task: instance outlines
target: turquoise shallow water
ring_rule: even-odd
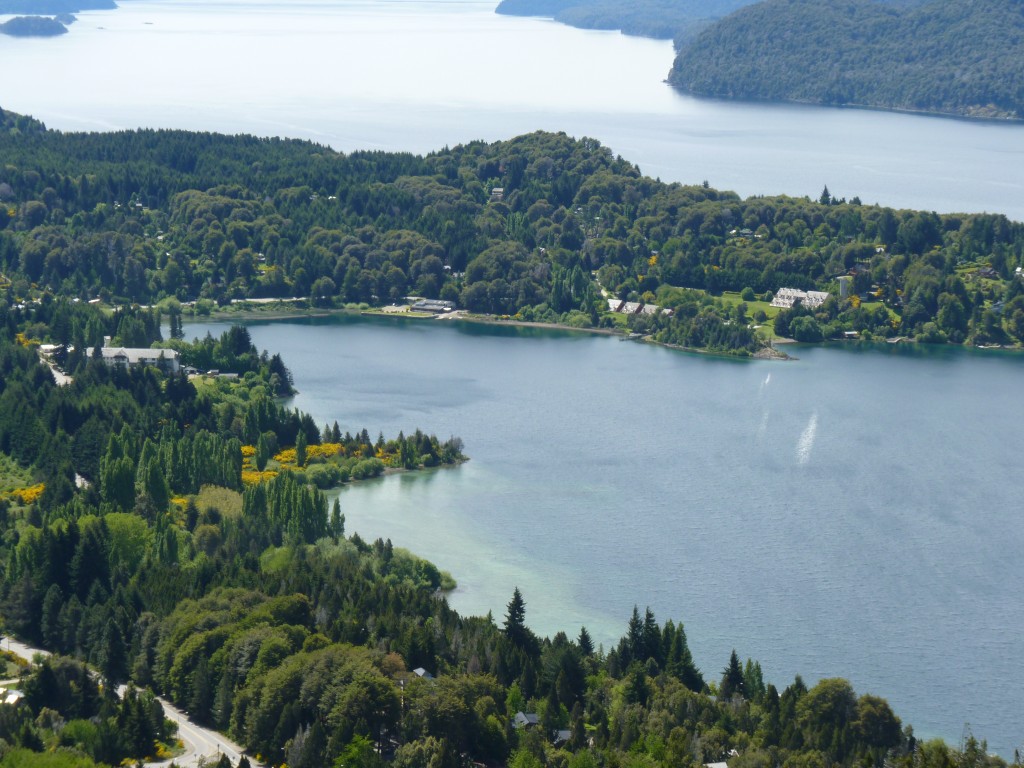
[[[918,734],[958,740],[965,722],[1004,756],[1024,741],[1024,709],[1017,685],[1024,640],[1021,498],[1024,410],[1020,395],[1022,356],[955,349],[801,347],[790,363],[721,360],[582,334],[406,321],[333,319],[250,325],[257,346],[282,353],[301,391],[292,403],[322,422],[388,434],[413,429],[463,437],[471,461],[456,469],[400,475],[347,488],[339,494],[350,528],[366,538],[389,537],[452,572],[460,584],[450,600],[462,612],[501,616],[515,585],[526,597],[528,623],[540,633],[576,632],[583,623],[606,646],[622,635],[633,604],[650,605],[659,619],[684,620],[696,660],[707,675],[717,676],[732,650],[760,661],[768,679],[782,686],[799,673],[807,680],[847,676],[858,691],[885,696]],[[188,326],[188,333],[220,332],[218,325]]]

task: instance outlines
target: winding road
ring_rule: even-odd
[[[168,766],[172,761],[182,768],[199,768],[202,762],[210,766],[217,762],[222,754],[226,754],[233,766],[237,766],[244,752],[242,748],[219,733],[196,724],[189,720],[186,714],[161,697],[156,697],[164,709],[165,716],[177,724],[178,736],[183,746],[183,752],[167,760],[146,763],[147,767]],[[37,655],[45,657],[51,655],[48,651],[28,646],[5,635],[0,642],[0,647],[30,661]],[[261,764],[249,757],[250,764],[255,768],[261,768]],[[125,686],[119,686],[118,695],[123,695]]]

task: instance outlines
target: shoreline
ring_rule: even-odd
[[[697,92],[672,82],[668,77],[663,82],[679,93],[698,99],[729,104],[776,105],[782,106],[786,105],[824,109],[849,110],[888,113],[966,122],[1017,125],[1024,125],[1024,118],[1011,115],[994,115],[936,111],[906,107],[850,103],[833,103],[808,99],[786,98],[758,98],[752,97],[734,98],[712,93]]]
[[[518,320],[491,315],[482,315],[460,310],[441,315],[403,311],[388,311],[389,307],[371,308],[339,307],[279,306],[264,310],[257,308],[260,304],[253,304],[241,309],[214,309],[208,315],[182,314],[186,324],[207,322],[242,321],[259,321],[274,322],[300,318],[360,317],[392,318],[408,321],[436,321],[447,322],[456,321],[474,325],[533,329],[616,337],[623,341],[633,340],[682,352],[726,359],[791,361],[800,359],[784,351],[779,347],[798,344],[793,338],[777,337],[768,345],[746,356],[705,349],[688,347],[657,341],[649,336],[635,336],[623,328],[580,327],[551,322]],[[825,339],[810,345],[855,344],[883,343],[892,346],[942,349],[949,347],[984,351],[1021,352],[1021,348],[1005,345],[993,345],[981,346],[949,343],[939,344],[921,343],[907,337],[896,337],[881,342],[858,339]]]
[[[389,311],[384,308],[361,309],[296,307],[292,308],[276,308],[264,311],[248,308],[234,311],[217,309],[205,316],[190,315],[185,322],[215,322],[234,319],[245,320],[264,320],[270,322],[299,318],[323,318],[339,316],[395,318],[405,320],[450,322],[454,321],[477,325],[521,328],[590,334],[599,336],[618,337],[622,341],[633,340],[678,351],[726,359],[745,360],[755,359],[783,361],[797,359],[773,347],[775,343],[792,343],[792,340],[778,339],[770,346],[748,355],[737,355],[726,352],[681,346],[658,341],[648,336],[635,337],[627,330],[616,328],[577,327],[559,323],[508,319],[491,315],[481,315],[459,310],[443,315],[435,315],[409,312]]]

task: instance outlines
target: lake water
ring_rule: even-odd
[[[496,16],[493,2],[456,0],[132,0],[116,10],[82,13],[67,35],[50,39],[2,38],[0,70],[6,72],[1,107],[39,117],[51,127],[65,130],[165,127],[309,138],[341,150],[378,149],[427,152],[474,139],[497,140],[540,129],[596,138],[649,174],[667,181],[702,182],[746,195],[783,193],[816,198],[825,184],[839,197],[860,196],[864,202],[940,211],[996,211],[1024,221],[1024,126],[839,109],[717,102],[681,96],[663,83],[674,59],[670,43],[574,29],[543,20]]]
[[[791,363],[715,359],[585,334],[414,321],[331,319],[250,324],[256,346],[282,352],[300,391],[293,404],[323,422],[390,435],[413,429],[463,437],[471,461],[458,468],[399,475],[346,488],[339,494],[349,529],[370,540],[383,536],[431,559],[460,582],[450,601],[461,613],[492,614],[499,623],[515,586],[522,588],[528,624],[545,635],[562,629],[573,637],[584,624],[606,648],[624,633],[633,604],[652,607],[659,619],[684,620],[696,661],[708,678],[717,679],[732,650],[761,662],[768,680],[783,688],[799,672],[808,682],[831,676],[848,677],[858,692],[883,695],[918,734],[958,741],[965,721],[1005,757],[1024,741],[1024,713],[1018,678],[1024,651],[1024,527],[1021,520],[1024,401],[1020,396],[1021,356],[956,349],[799,347]],[[188,325],[188,336],[223,332],[223,324]]]

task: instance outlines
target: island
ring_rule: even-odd
[[[16,37],[51,37],[65,34],[68,30],[62,22],[54,18],[38,16],[18,16],[0,24],[0,34]]]

